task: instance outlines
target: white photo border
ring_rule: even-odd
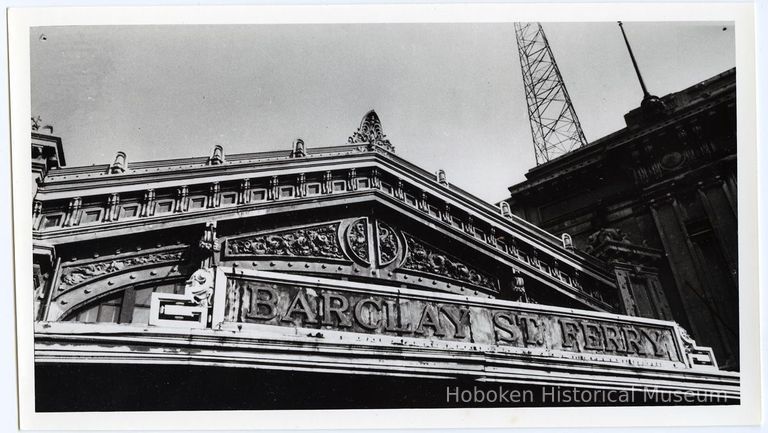
[[[687,3],[493,4],[224,6],[13,8],[8,10],[9,85],[10,93],[15,294],[20,427],[24,429],[243,429],[401,428],[448,428],[631,426],[657,426],[753,425],[760,422],[761,396],[758,276],[758,198],[754,5],[750,3]],[[732,406],[611,407],[441,409],[339,410],[328,411],[321,417],[313,410],[147,412],[102,412],[36,413],[34,407],[34,367],[32,301],[31,187],[29,142],[30,132],[30,28],[38,26],[185,24],[446,23],[492,23],[522,21],[596,22],[617,21],[734,21],[736,39],[738,142],[739,279],[741,374],[741,404]]]

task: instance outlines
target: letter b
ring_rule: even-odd
[[[277,316],[277,304],[278,296],[276,291],[271,288],[261,287],[254,289],[249,287],[249,291],[251,292],[251,308],[246,317],[259,320],[271,320]]]

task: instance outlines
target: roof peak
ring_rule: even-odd
[[[349,144],[367,144],[371,148],[378,146],[392,152],[396,151],[394,147],[383,132],[381,121],[375,110],[371,109],[362,118],[359,128],[348,139]]]

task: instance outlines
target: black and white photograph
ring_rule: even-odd
[[[756,212],[753,46],[741,44],[753,31],[738,12],[650,19],[630,12],[567,17],[504,10],[496,19],[441,19],[305,21],[146,20],[127,10],[127,24],[106,13],[90,22],[26,19],[10,39],[23,47],[20,74],[10,76],[13,115],[15,245],[16,297],[22,415],[124,414],[139,429],[141,413],[182,417],[206,410],[209,428],[217,427],[217,413],[248,412],[255,427],[261,414],[287,410],[313,417],[336,410],[376,411],[387,418],[409,408],[460,416],[456,409],[493,410],[502,418],[546,408],[554,415],[585,411],[572,425],[616,425],[616,421],[586,415],[641,408],[631,426],[665,423],[656,413],[701,414],[674,422],[696,424],[747,423],[759,420]],[[14,92],[14,82],[26,82],[28,92]]]

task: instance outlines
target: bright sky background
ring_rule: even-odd
[[[417,24],[197,26],[45,27],[31,31],[32,113],[54,127],[54,134],[62,137],[68,166],[111,163],[117,150],[124,150],[133,161],[210,155],[213,146],[220,143],[228,154],[290,148],[293,139],[300,136],[309,147],[344,144],[369,109],[375,109],[398,155],[431,171],[444,167],[451,182],[493,203],[508,196],[507,187],[524,179],[525,172],[535,164],[513,28],[510,24]],[[588,140],[594,140],[623,127],[623,114],[639,105],[642,95],[616,23],[544,23],[544,28]],[[658,96],[677,91],[735,66],[734,31],[729,23],[624,23],[649,90]]]

